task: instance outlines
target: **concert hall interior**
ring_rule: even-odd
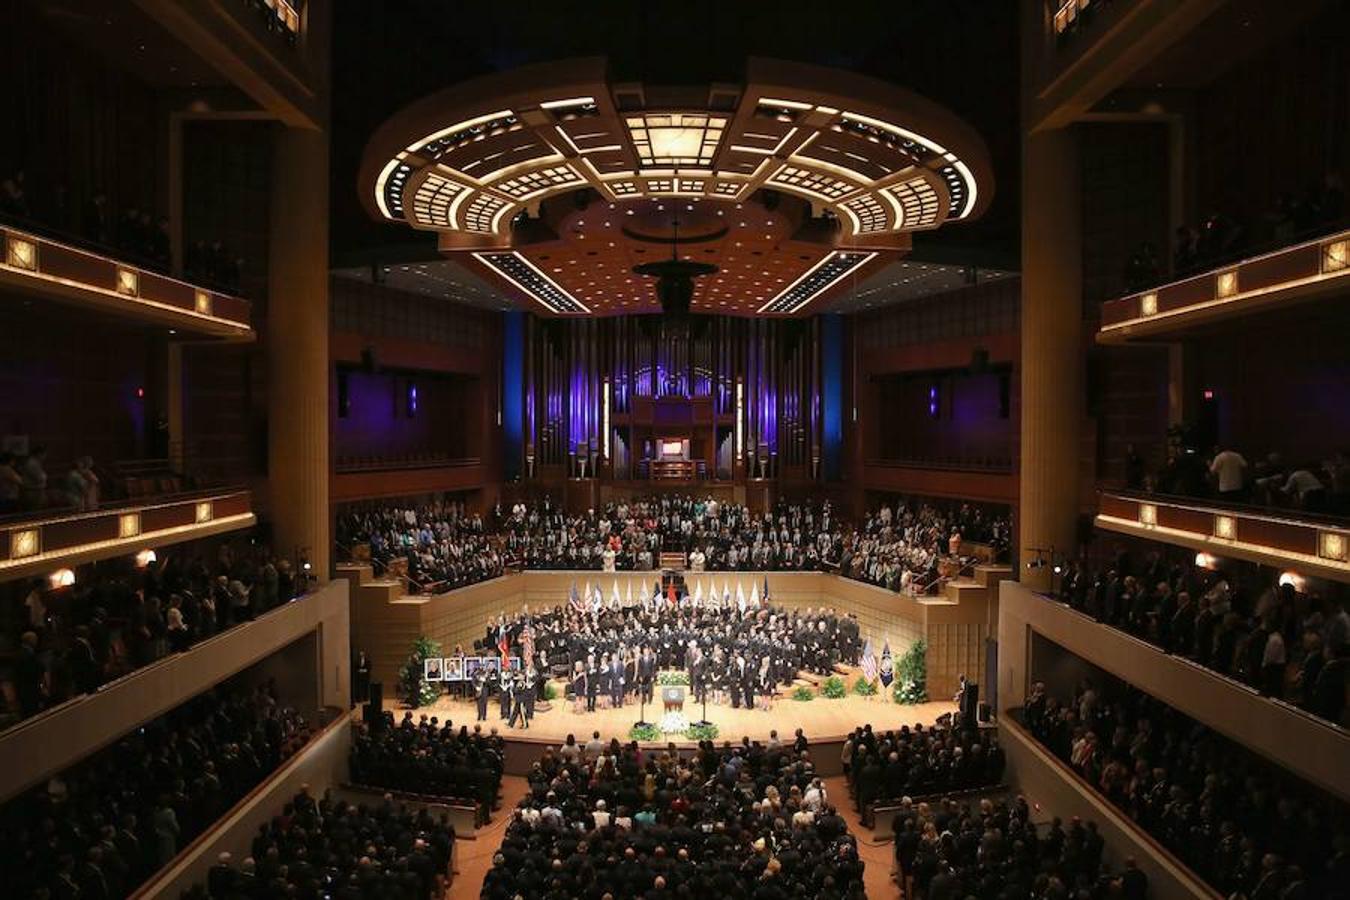
[[[1350,209],[1350,0],[1007,0],[984,2],[465,4],[418,0],[0,0],[0,68],[9,110],[0,153],[0,639],[0,895],[41,900],[676,900],[720,896],[768,900],[1350,900]]]

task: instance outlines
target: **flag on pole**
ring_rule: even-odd
[[[696,582],[695,592],[693,598],[694,605],[698,607],[702,605],[703,597],[703,588],[701,582]]]
[[[770,595],[769,584],[766,575],[763,580],[763,588],[761,596],[762,602],[766,605],[768,605],[770,600]]]
[[[888,689],[894,678],[894,667],[892,653],[887,640],[884,645],[880,666],[880,676],[883,687]]]
[[[508,668],[509,650],[509,637],[506,627],[502,626],[499,631],[499,637],[497,646],[499,650],[501,659],[502,670],[504,671]]]
[[[579,594],[575,580],[572,581],[569,596],[569,607],[575,611],[580,612],[584,609],[584,605]]]
[[[613,584],[611,599],[611,609],[618,609],[622,604],[622,599],[617,579],[615,577]]]
[[[604,599],[602,589],[598,583],[593,587],[592,602],[592,609],[597,612],[602,608]]]
[[[731,595],[728,582],[724,579],[724,582],[722,596],[722,602],[724,607],[730,607]]]
[[[666,597],[669,605],[673,607],[677,605],[678,600],[673,579],[667,585]]]
[[[738,580],[736,594],[736,601],[738,610],[743,614],[745,612],[747,605],[747,599],[744,593],[742,585]]]
[[[634,604],[632,585],[632,579],[630,578],[627,585],[626,606],[631,608]]]
[[[752,591],[749,600],[749,604],[751,607],[758,608],[760,604],[760,600],[758,588],[758,585],[752,582]]]
[[[864,676],[869,682],[875,680],[878,675],[878,664],[873,643],[870,636],[865,645],[861,661],[862,672]]]
[[[533,626],[527,622],[523,629],[521,636],[522,660],[524,665],[528,668],[535,658],[535,638]]]

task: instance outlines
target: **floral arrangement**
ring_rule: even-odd
[[[543,680],[538,699],[544,702],[550,702],[558,698],[558,689],[555,683],[551,680]]]
[[[928,701],[926,685],[926,641],[920,638],[900,659],[895,665],[896,679],[893,691],[893,696],[896,703],[911,705]]]
[[[662,686],[686,686],[690,685],[690,679],[688,673],[683,671],[662,671],[657,674],[656,683]]]
[[[794,701],[805,702],[810,701],[814,699],[815,694],[810,688],[803,685],[798,687],[792,692],[791,697]]]
[[[853,690],[856,695],[863,696],[875,696],[878,691],[876,683],[872,680],[867,679],[865,676],[859,675],[854,684]]]
[[[831,699],[841,699],[845,697],[847,693],[847,688],[842,678],[836,675],[832,675],[826,679],[821,688],[821,694],[825,697]]]
[[[688,720],[682,712],[674,711],[665,713],[658,725],[659,730],[664,734],[684,734],[687,730],[689,726]]]

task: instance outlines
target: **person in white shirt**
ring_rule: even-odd
[[[819,814],[825,805],[826,797],[826,792],[821,781],[817,778],[812,783],[805,793],[803,800],[803,807],[814,813]]]
[[[1290,474],[1285,484],[1281,490],[1287,496],[1293,497],[1302,508],[1315,510],[1320,508],[1325,497],[1325,487],[1319,478],[1307,468],[1299,468]]]
[[[1277,698],[1282,697],[1284,690],[1284,678],[1287,662],[1286,647],[1282,634],[1272,619],[1267,621],[1269,631],[1263,651],[1261,676],[1263,692]]]
[[[1232,450],[1223,450],[1216,454],[1209,466],[1209,471],[1217,479],[1217,487],[1220,497],[1232,499],[1241,495],[1244,489],[1248,464],[1244,457]]]
[[[595,830],[605,829],[610,823],[612,819],[612,815],[607,811],[605,800],[596,800],[595,809],[592,814]]]

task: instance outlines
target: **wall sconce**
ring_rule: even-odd
[[[117,268],[115,288],[117,293],[125,296],[136,297],[139,292],[139,280],[138,273],[132,269]]]
[[[1322,245],[1321,265],[1323,274],[1341,271],[1350,267],[1350,238],[1343,238],[1331,241]]]
[[[205,501],[196,503],[195,512],[195,522],[199,524],[207,523],[213,520],[213,505],[211,501]]]
[[[6,255],[6,264],[11,267],[31,271],[37,271],[37,245],[32,241],[10,235],[7,240]]]
[[[141,522],[139,513],[127,513],[119,515],[119,538],[128,538],[133,537],[139,534],[141,530]]]
[[[1158,308],[1158,296],[1156,292],[1151,292],[1142,296],[1140,302],[1140,315],[1146,317],[1156,315]]]
[[[1156,527],[1157,523],[1157,509],[1156,505],[1148,503],[1140,503],[1138,511],[1138,517],[1140,524],[1149,527]]]
[[[1223,299],[1235,296],[1239,291],[1237,270],[1227,270],[1216,275],[1215,290],[1217,299]]]
[[[1236,536],[1236,523],[1234,517],[1223,515],[1217,515],[1214,517],[1213,530],[1213,536],[1220,539],[1233,540]]]
[[[1350,541],[1344,533],[1324,531],[1319,533],[1319,555],[1327,559],[1344,562],[1350,554]]]
[[[151,564],[157,561],[157,553],[152,549],[144,549],[136,554],[135,559],[136,566],[143,569],[148,567]]]
[[[195,311],[199,314],[208,316],[213,315],[213,305],[211,295],[204,291],[195,291],[194,305]]]
[[[24,529],[10,532],[10,558],[14,559],[32,556],[39,554],[41,546],[40,533],[37,529]]]
[[[49,577],[49,584],[52,589],[58,589],[72,586],[75,582],[75,575],[72,569],[66,568],[55,570]]]

